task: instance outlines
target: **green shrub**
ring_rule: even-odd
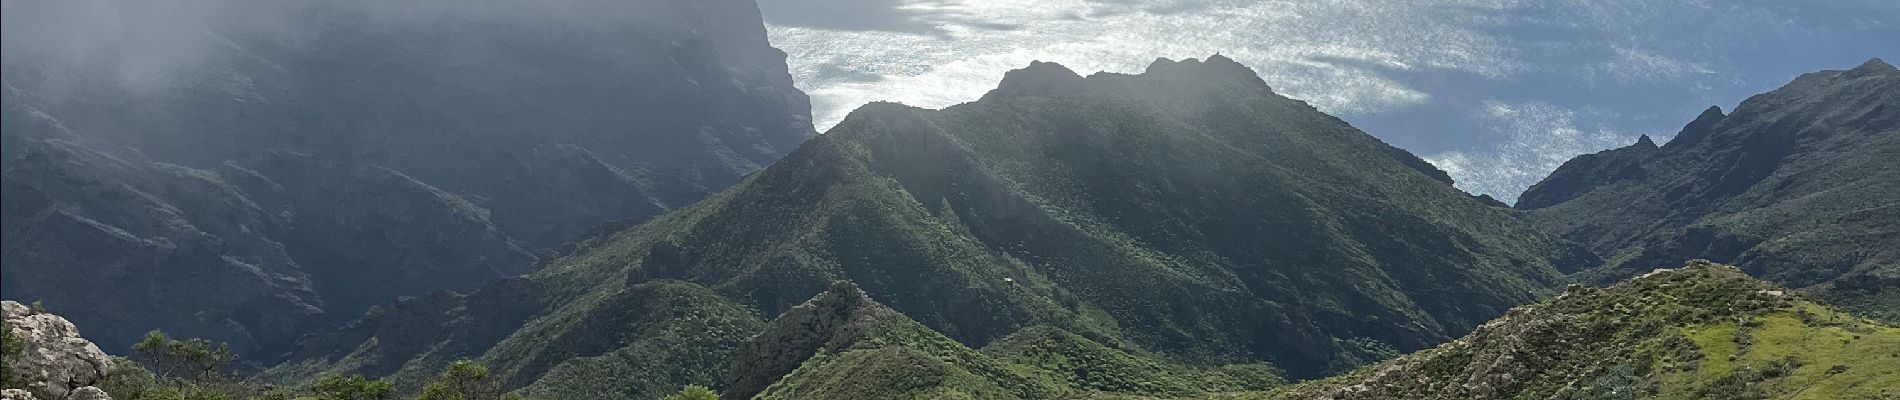
[[[343,376],[335,375],[330,375],[319,379],[309,390],[311,394],[322,400],[384,400],[391,399],[392,385],[389,381],[380,379],[373,380],[367,379],[360,375]]]
[[[0,320],[0,364],[12,364],[16,358],[24,351],[25,343],[20,339],[15,337],[12,328],[6,323]],[[0,374],[0,388],[15,388],[14,383],[7,380],[11,374]]]
[[[690,385],[683,388],[679,391],[664,398],[663,400],[718,400],[718,394],[706,386]]]

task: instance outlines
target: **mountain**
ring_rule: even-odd
[[[1876,58],[1851,70],[1809,73],[1774,91],[1751,97],[1729,114],[1712,107],[1686,126],[1674,139],[1659,147],[1646,138],[1631,146],[1573,159],[1526,192],[1516,206],[1541,226],[1591,248],[1606,259],[1605,267],[1580,274],[1586,282],[1603,283],[1631,276],[1654,266],[1701,258],[1733,264],[1750,273],[1797,289],[1813,291],[1847,308],[1889,319],[1900,316],[1900,233],[1900,164],[1893,161],[1900,158],[1900,71]]]
[[[507,2],[249,1],[211,0],[165,5],[108,1],[6,2],[4,61],[4,197],[3,290],[9,299],[42,300],[79,324],[108,349],[123,349],[152,329],[232,343],[239,353],[267,363],[281,358],[299,334],[355,319],[372,306],[440,290],[472,291],[487,281],[527,272],[543,254],[603,223],[643,220],[730,186],[812,137],[808,99],[792,86],[783,53],[768,46],[760,14],[752,1],[566,0],[522,6]]]
[[[1900,395],[1900,328],[1856,317],[1730,267],[1697,260],[1680,269],[1659,270],[1604,289],[1576,287],[1549,301],[1519,308],[1452,343],[1336,377],[1292,386],[1276,392],[1222,397],[1230,399],[1472,399],[1527,398],[1552,399],[1882,399]]]
[[[1000,87],[979,101],[935,111],[879,102],[859,109],[837,127],[725,192],[631,228],[586,238],[523,278],[538,289],[539,309],[512,330],[499,324],[472,342],[425,324],[400,328],[437,339],[410,352],[381,352],[378,340],[327,339],[310,342],[282,371],[353,371],[361,364],[423,366],[458,357],[480,358],[529,393],[544,387],[590,388],[604,384],[552,374],[582,365],[545,358],[551,347],[586,349],[566,354],[591,360],[648,351],[627,346],[647,322],[612,320],[641,304],[619,299],[647,284],[691,284],[717,294],[705,304],[735,304],[762,318],[789,311],[837,281],[849,280],[890,308],[965,347],[982,348],[1033,326],[1058,329],[1117,350],[1196,367],[1269,362],[1294,377],[1309,378],[1446,341],[1512,307],[1554,292],[1568,271],[1593,265],[1587,251],[1540,233],[1505,209],[1490,206],[1455,189],[1427,164],[1299,101],[1275,95],[1250,69],[1221,56],[1202,61],[1156,61],[1144,74],[1079,76],[1057,64],[1039,63],[1007,74]],[[686,384],[718,384],[675,377],[648,383],[666,392]],[[480,320],[490,311],[452,304],[440,307]],[[609,365],[588,361],[587,368],[607,370],[640,366],[625,357]],[[396,320],[364,322],[395,328]],[[580,321],[631,323],[604,326]]]

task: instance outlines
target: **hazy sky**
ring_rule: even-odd
[[[1871,57],[1900,58],[1900,0],[1676,0],[1672,1],[1412,0],[1223,1],[1219,0],[760,0],[775,45],[787,51],[798,86],[813,96],[815,119],[824,130],[861,103],[888,99],[923,107],[941,107],[974,100],[995,85],[1004,72],[1038,60],[1059,62],[1079,71],[1138,72],[1156,57],[1198,58],[1219,52],[1254,67],[1278,92],[1310,102],[1389,142],[1417,153],[1451,173],[1464,189],[1510,200],[1571,156],[1629,144],[1641,133],[1665,140],[1710,104],[1730,109],[1747,96],[1772,89],[1806,71],[1850,68]]]

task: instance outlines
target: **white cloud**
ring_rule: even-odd
[[[975,99],[994,86],[1004,72],[1037,60],[1058,62],[1085,74],[1094,71],[1137,72],[1157,57],[1194,58],[1220,53],[1254,67],[1276,90],[1337,114],[1365,113],[1419,104],[1432,96],[1388,76],[1381,71],[1431,68],[1455,70],[1501,78],[1517,66],[1505,60],[1502,44],[1470,28],[1480,17],[1468,8],[1495,9],[1502,2],[1460,1],[1377,3],[1344,0],[1304,1],[1107,2],[1074,0],[1035,1],[945,0],[911,3],[904,10],[924,13],[937,32],[850,31],[780,26],[771,27],[772,41],[792,55],[792,69],[801,87],[814,97],[815,117],[822,129],[836,122],[857,105],[876,100],[890,100],[923,107],[941,107]]]
[[[1518,194],[1547,175],[1564,162],[1576,156],[1633,143],[1635,135],[1618,132],[1601,125],[1586,126],[1584,120],[1613,120],[1617,116],[1607,111],[1595,110],[1581,112],[1538,102],[1515,104],[1489,100],[1471,114],[1482,123],[1489,136],[1504,138],[1493,145],[1480,151],[1451,151],[1422,157],[1453,176],[1459,188],[1471,193],[1488,194],[1507,202],[1514,202]]]
[[[1692,75],[1704,75],[1716,73],[1706,63],[1689,61],[1615,44],[1612,49],[1616,57],[1588,65],[1582,75],[1587,79],[1599,79],[1606,78],[1624,81],[1658,82],[1675,80]]]

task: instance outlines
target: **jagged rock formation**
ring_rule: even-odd
[[[1755,398],[1826,399],[1867,399],[1900,397],[1900,328],[1855,317],[1795,294],[1782,287],[1750,277],[1735,268],[1697,260],[1680,269],[1660,270],[1605,289],[1574,287],[1552,300],[1516,309],[1452,343],[1333,378],[1302,384],[1274,393],[1231,396],[1235,399],[1424,399],[1603,398],[1730,399]]]
[[[360,316],[370,306],[438,290],[472,291],[487,280],[519,274],[537,262],[537,255],[601,223],[642,219],[697,200],[772,162],[811,135],[808,99],[792,86],[782,53],[768,46],[756,4],[746,0],[566,0],[547,6],[506,3],[334,1],[205,1],[171,6],[94,0],[8,3],[6,18],[4,129],[4,290],[10,298],[42,300],[83,325],[108,349],[122,349],[150,329],[232,343],[239,354],[263,361],[279,360],[298,334]],[[83,293],[67,290],[80,280],[97,289]]]
[[[4,313],[5,325],[1,329],[11,330],[11,338],[21,345],[19,354],[8,354],[0,373],[4,372],[8,399],[87,400],[109,400],[105,393],[92,385],[100,382],[115,370],[113,358],[103,352],[91,342],[80,336],[75,326],[64,318],[12,301],[0,301],[0,313]]]
[[[1658,147],[1649,141],[1571,160],[1524,194],[1517,206],[1541,225],[1587,246],[1608,260],[1604,267],[1580,275],[1586,282],[1605,283],[1686,259],[1703,258],[1734,264],[1757,276],[1796,288],[1818,292],[1850,309],[1888,318],[1900,318],[1900,238],[1900,164],[1893,161],[1900,158],[1900,71],[1876,58],[1850,70],[1809,73],[1774,91],[1749,98],[1728,115],[1714,107],[1700,115],[1667,144]]]
[[[849,280],[912,320],[968,348],[979,348],[1031,326],[1050,326],[1131,354],[1200,367],[1269,362],[1298,377],[1312,377],[1442,342],[1564,283],[1560,271],[1590,265],[1589,253],[1539,233],[1504,209],[1489,206],[1451,187],[1414,158],[1302,103],[1275,95],[1251,70],[1223,57],[1202,61],[1159,61],[1144,74],[1082,76],[1045,63],[1014,73],[984,100],[937,111],[886,104],[866,105],[834,129],[724,193],[640,225],[586,238],[526,278],[548,289],[547,308],[492,345],[387,357],[377,365],[421,365],[452,357],[479,357],[518,383],[552,384],[536,355],[551,347],[548,337],[573,338],[594,354],[648,351],[624,346],[629,339],[580,333],[600,327],[575,323],[627,312],[608,300],[645,285],[689,283],[717,294],[708,305],[734,304],[759,317],[787,312],[839,280]],[[352,373],[356,360],[319,356],[309,364]],[[310,354],[364,354],[367,343]],[[561,380],[572,387],[594,387],[591,381]]]

